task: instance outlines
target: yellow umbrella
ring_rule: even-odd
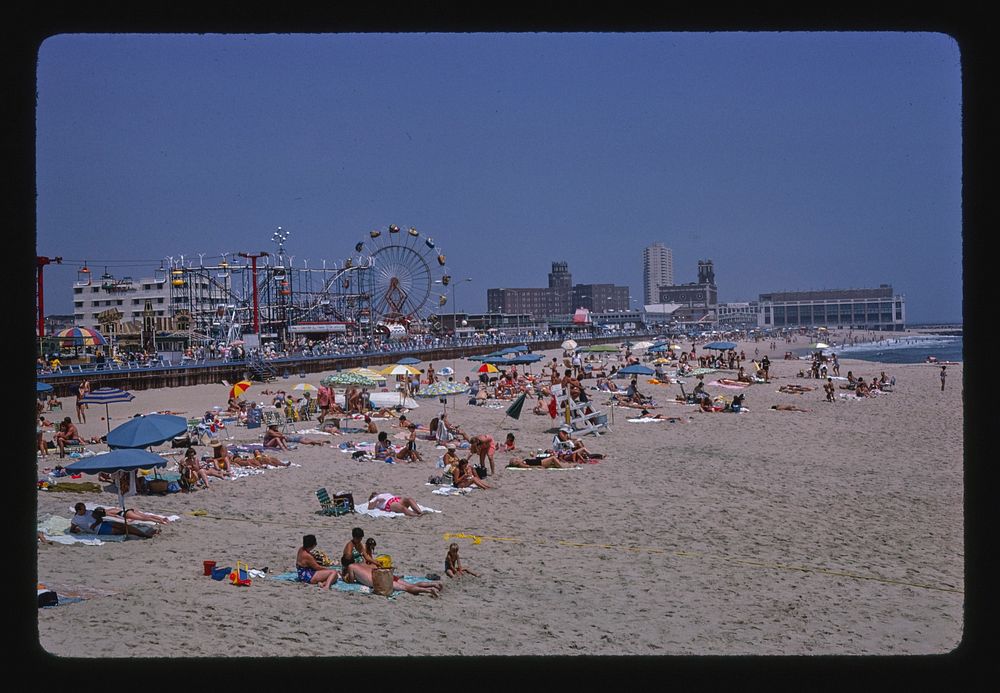
[[[403,364],[393,364],[380,371],[381,374],[386,376],[395,375],[415,375],[420,374],[420,370],[411,366]]]
[[[493,364],[487,363],[481,366],[478,370],[479,373],[496,373],[500,371]]]
[[[349,372],[355,373],[373,380],[385,380],[385,376],[377,371],[363,367],[357,367],[359,368],[350,369]]]
[[[657,364],[663,364],[670,363],[670,360],[664,357],[659,357],[655,359],[650,363]]]
[[[252,383],[246,380],[243,380],[232,386],[229,397],[234,399],[241,396],[251,387]]]

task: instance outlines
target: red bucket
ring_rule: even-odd
[[[216,565],[215,561],[207,560],[203,562],[204,572],[203,574],[206,576],[211,576],[212,572]]]

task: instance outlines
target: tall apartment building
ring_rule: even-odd
[[[672,250],[657,242],[643,250],[643,300],[646,305],[658,302],[659,298],[659,287],[673,285],[674,281]]]

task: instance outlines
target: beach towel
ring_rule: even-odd
[[[541,467],[526,468],[522,467],[510,466],[503,468],[507,471],[531,471],[535,470],[548,471],[569,471],[582,469],[582,466],[577,465],[572,467],[551,467],[547,468]]]
[[[71,544],[100,545],[106,542],[125,541],[125,535],[101,535],[101,539],[95,535],[70,533],[69,528],[71,524],[71,519],[53,515],[37,523],[37,531],[42,533],[44,538],[55,543],[67,545]]]
[[[459,488],[449,485],[437,485],[428,483],[425,485],[436,487],[432,491],[433,495],[452,496],[462,496],[467,495],[474,490],[474,487]]]
[[[640,417],[638,418],[631,418],[627,419],[628,422],[635,423],[641,423],[664,422],[677,422],[670,419],[662,419],[651,417]]]
[[[342,579],[338,579],[335,583],[331,584],[330,591],[335,590],[341,592],[351,592],[361,594],[374,594],[371,587],[355,583],[346,583]],[[270,579],[286,582],[298,583],[304,585],[298,578],[298,574],[294,571],[273,575]],[[418,583],[426,580],[426,577],[412,576],[402,576],[402,580],[411,583]],[[406,593],[401,590],[394,590],[389,598],[394,599],[399,595]],[[332,568],[339,570],[341,566],[332,566]],[[311,588],[315,585],[309,585]]]
[[[377,518],[382,517],[387,518],[406,517],[405,513],[400,513],[375,509],[368,509],[368,500],[355,504],[355,512],[367,516]],[[430,508],[418,503],[418,505],[423,512],[441,513],[441,511]]]
[[[742,382],[730,379],[721,378],[717,380],[708,382],[709,385],[717,385],[721,387],[732,389],[743,389],[750,386],[750,383]]]

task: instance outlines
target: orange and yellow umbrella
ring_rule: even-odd
[[[243,380],[233,385],[230,391],[229,397],[235,399],[241,396],[251,387],[252,383],[246,380]]]

